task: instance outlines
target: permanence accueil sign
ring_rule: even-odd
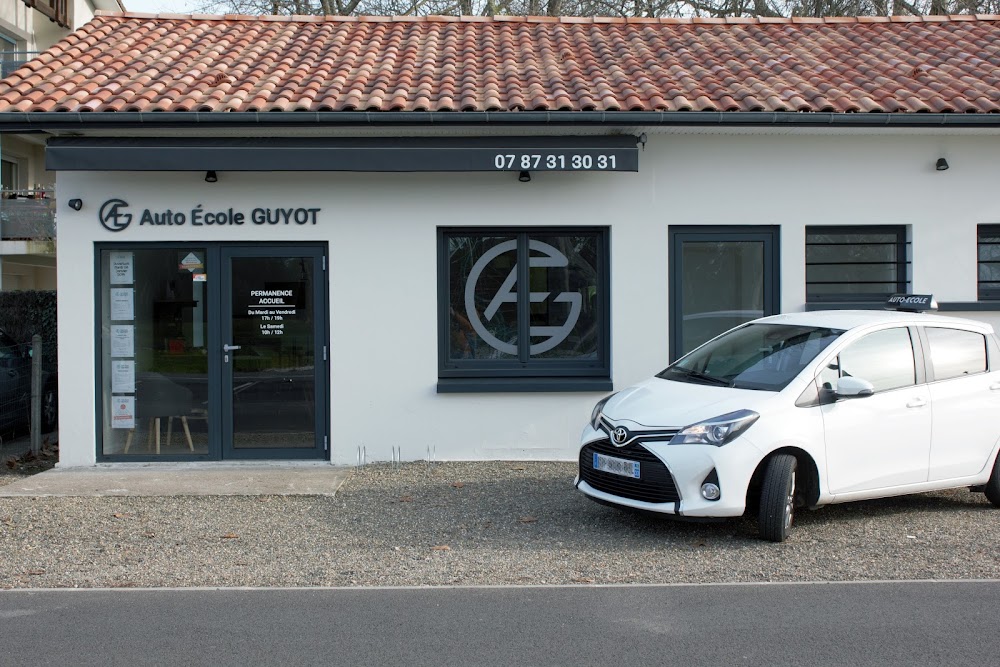
[[[248,223],[261,226],[266,225],[301,226],[316,225],[321,208],[286,208],[282,207],[268,208],[254,208],[247,213],[230,207],[220,210],[206,210],[202,205],[198,205],[187,211],[169,209],[158,211],[147,209],[132,210],[125,200],[114,198],[104,202],[98,212],[99,221],[104,228],[113,232],[120,232],[134,224],[138,226],[240,226]]]

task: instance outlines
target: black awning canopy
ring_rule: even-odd
[[[54,137],[47,142],[46,169],[56,171],[338,171],[353,172],[578,171],[638,171],[638,138],[630,135],[610,136],[393,138],[205,138],[114,138]]]

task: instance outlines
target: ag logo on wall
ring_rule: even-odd
[[[476,308],[475,301],[476,286],[482,273],[490,263],[505,252],[516,251],[517,241],[511,240],[496,245],[481,256],[471,269],[466,283],[464,296],[465,306],[469,321],[476,333],[490,346],[503,353],[514,355],[518,353],[516,345],[502,341],[491,333],[484,324]],[[529,335],[545,339],[530,346],[530,355],[538,355],[555,348],[569,336],[579,319],[582,309],[582,295],[576,292],[562,292],[553,298],[553,302],[570,304],[570,312],[565,323],[558,326],[530,326]],[[569,265],[568,257],[551,245],[537,240],[529,240],[529,250],[545,255],[529,257],[529,267],[565,267]],[[515,263],[507,277],[481,315],[488,321],[492,320],[503,303],[516,303],[517,264]],[[530,301],[535,304],[549,298],[550,292],[530,292]]]
[[[99,214],[99,221],[108,231],[117,232],[124,230],[131,224],[133,216],[123,210],[129,206],[124,200],[115,198],[107,201],[100,207]]]

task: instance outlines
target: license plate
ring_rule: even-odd
[[[632,478],[636,479],[640,479],[640,463],[633,461],[593,453],[593,469],[599,470],[613,474]]]

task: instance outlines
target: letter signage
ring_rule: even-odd
[[[937,309],[937,305],[932,295],[900,294],[895,294],[886,301],[886,309],[897,310],[907,312],[917,312]]]
[[[259,331],[262,336],[279,336],[285,333],[285,319],[296,315],[296,298],[294,289],[252,289],[249,294],[250,298],[247,316],[259,318]]]
[[[104,202],[98,212],[98,222],[110,232],[120,232],[132,225],[140,227],[170,227],[181,226],[202,227],[270,227],[274,226],[289,227],[312,226],[318,224],[321,208],[289,207],[262,207],[244,211],[228,206],[208,209],[199,204],[187,210],[177,210],[171,209],[157,210],[146,208],[130,211],[130,205],[122,198],[113,198]]]

